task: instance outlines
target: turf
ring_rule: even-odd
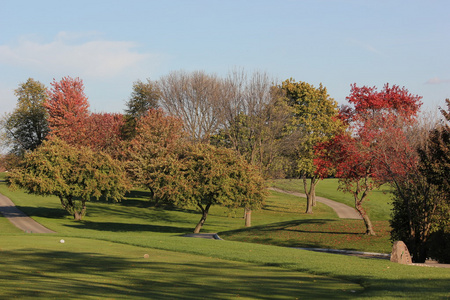
[[[429,268],[398,265],[385,260],[367,259],[306,251],[291,248],[237,241],[218,241],[180,237],[183,233],[191,232],[199,217],[196,211],[167,209],[151,206],[144,191],[134,191],[123,203],[88,202],[88,214],[83,222],[74,222],[59,206],[58,200],[53,197],[37,197],[17,191],[13,192],[7,190],[4,184],[0,183],[0,192],[6,195],[34,218],[59,233],[47,235],[40,235],[10,232],[6,234],[0,232],[0,255],[4,258],[0,270],[0,286],[8,286],[16,272],[18,276],[8,294],[2,294],[4,289],[0,290],[0,298],[25,297],[31,293],[46,298],[60,298],[58,293],[67,298],[174,298],[181,298],[180,293],[185,293],[187,298],[238,298],[260,299],[305,298],[369,298],[392,299],[400,297],[415,299],[433,299],[450,297],[448,286],[450,274],[447,269]],[[334,224],[327,232],[335,230],[339,221],[329,207],[318,205],[313,216],[302,214],[304,201],[290,196],[273,193],[265,210],[253,212],[253,227],[247,230],[257,230],[271,234],[279,231],[276,227],[288,222],[287,230],[298,232],[297,240],[302,236],[323,236],[325,232],[300,227],[306,224],[323,223],[325,227]],[[243,228],[243,220],[239,211],[229,217],[227,211],[214,206],[203,231],[234,234]],[[328,277],[315,285],[307,283],[311,274]],[[142,259],[145,253],[158,258],[151,268],[143,265],[152,261]],[[221,295],[221,286],[226,284],[230,281],[230,290]],[[92,281],[92,288],[85,291],[81,287]],[[319,244],[326,247],[329,237],[325,237]],[[347,281],[361,285],[364,289],[348,285]],[[357,240],[345,242],[349,245],[362,244]],[[287,270],[294,271],[296,275],[283,275]],[[296,280],[306,289],[297,290]],[[279,236],[275,239],[282,242],[287,237]],[[346,236],[335,232],[334,238]],[[211,296],[203,291],[213,289]],[[63,237],[67,243],[57,243]],[[147,286],[154,286],[156,290],[149,290]],[[0,217],[0,226],[6,225]],[[226,281],[219,280],[223,273]],[[271,296],[278,289],[277,297]],[[258,283],[253,285],[244,279]],[[216,267],[223,263],[224,269]],[[242,268],[244,273],[237,273]]]
[[[392,204],[390,190],[389,186],[384,185],[378,189],[371,191],[368,197],[369,198],[362,203],[364,207],[373,221],[389,221],[391,212]],[[319,181],[316,188],[316,195],[330,199],[354,207],[354,200],[350,194],[338,191],[338,179],[331,178]],[[288,191],[292,191],[304,193],[302,180],[298,179],[278,179],[269,181],[269,185]]]
[[[345,281],[278,268],[177,252],[173,252],[102,241],[76,238],[67,238],[64,244],[59,243],[59,238],[46,236],[9,237],[2,243],[0,267],[0,283],[2,287],[0,294],[2,298],[43,298],[96,299],[139,298],[162,299],[197,299],[201,298],[216,299],[292,299],[294,295],[310,298],[324,298],[331,295],[338,299],[346,299],[350,293],[357,294],[363,290],[359,285]]]

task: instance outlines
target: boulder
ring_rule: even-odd
[[[410,254],[406,245],[403,241],[395,241],[393,245],[392,251],[391,254],[390,261],[402,264],[411,264],[412,262]]]

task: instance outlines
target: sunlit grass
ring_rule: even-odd
[[[149,204],[146,193],[136,192],[121,203],[89,202],[86,219],[77,223],[61,209],[58,199],[53,197],[38,197],[18,191],[12,192],[7,189],[4,183],[0,183],[0,192],[7,195],[22,209],[44,225],[58,233],[46,235],[27,234],[10,231],[6,234],[0,232],[0,256],[5,258],[0,269],[0,286],[7,286],[15,268],[20,276],[34,283],[30,286],[24,281],[9,289],[7,293],[17,291],[25,294],[9,294],[24,297],[33,291],[44,298],[58,298],[55,293],[68,290],[61,295],[68,299],[75,289],[92,280],[92,289],[87,289],[83,298],[181,298],[162,289],[186,278],[190,278],[186,285],[174,287],[174,293],[185,292],[186,298],[201,297],[202,288],[214,290],[210,298],[237,298],[234,288],[243,288],[245,293],[240,293],[239,298],[272,299],[273,287],[280,287],[280,298],[323,298],[350,297],[346,287],[335,287],[335,281],[324,278],[317,290],[318,294],[298,294],[294,283],[276,270],[274,275],[260,280],[254,277],[270,273],[269,268],[247,271],[249,267],[232,263],[242,262],[303,272],[299,274],[307,288],[312,289],[304,272],[362,284],[364,291],[351,293],[352,297],[391,299],[402,297],[420,299],[449,297],[448,285],[450,273],[445,269],[404,266],[387,261],[305,251],[284,247],[251,243],[265,237],[273,240],[269,243],[285,246],[303,246],[308,245],[327,248],[338,247],[366,250],[372,244],[390,244],[382,241],[366,240],[364,235],[357,232],[361,229],[358,220],[340,221],[331,209],[319,203],[313,215],[304,214],[304,199],[273,192],[264,210],[253,212],[253,227],[248,229],[243,228],[242,212],[238,211],[230,216],[227,210],[214,206],[202,232],[218,232],[225,237],[246,242],[205,240],[181,237],[184,233],[191,232],[200,216],[197,211],[165,209]],[[150,274],[142,254],[158,253],[155,249],[179,252],[167,252],[158,256],[158,261],[152,263],[155,268]],[[174,256],[181,254],[181,260],[189,261],[193,259],[186,253],[198,255],[199,263],[192,266],[196,271],[190,272],[191,268],[178,266],[184,264]],[[226,284],[227,280],[231,280],[229,293],[220,294],[220,286]],[[218,260],[226,266],[223,271],[214,264]],[[92,264],[92,271],[75,272],[71,267],[88,270]],[[153,294],[146,288],[153,284],[157,287]],[[107,269],[108,265],[121,267],[115,271]],[[230,272],[241,268],[245,269],[242,274]],[[254,240],[244,240],[245,235],[253,235]],[[38,274],[39,270],[49,268],[46,274]],[[243,278],[255,281],[255,286],[248,283]],[[217,280],[224,271],[225,281]],[[0,218],[0,226],[6,225],[6,220]],[[63,245],[57,241],[62,238],[67,241]],[[157,269],[168,271],[158,275]],[[49,290],[42,290],[49,281]],[[5,296],[0,292],[0,298],[13,298]],[[98,264],[93,259],[97,257],[101,260]],[[266,291],[258,284],[267,285]],[[336,295],[329,291],[337,288]],[[232,281],[234,277],[245,281]],[[290,285],[284,285],[285,278]],[[58,257],[63,264],[58,265]],[[136,292],[131,291],[136,285]],[[276,278],[282,278],[280,283]]]
[[[172,252],[144,247],[139,247],[102,241],[76,238],[67,238],[64,244],[60,243],[58,238],[50,236],[18,236],[5,238],[2,243],[0,266],[0,297],[5,299],[18,298],[48,298],[107,299],[130,298],[169,299],[197,299],[201,298],[216,299],[268,299],[268,295],[274,299],[290,299],[294,297],[321,298],[333,297],[339,299],[345,299],[350,294],[356,294],[362,292],[362,287],[355,283],[278,268],[177,252]]]
[[[362,203],[364,207],[373,221],[378,220],[382,220],[389,221],[392,207],[391,195],[389,192],[389,186],[385,185],[380,188],[372,191],[371,192],[367,200]],[[338,179],[331,178],[329,179],[322,180],[317,184],[316,191],[316,195],[330,199],[354,207],[354,200],[350,194],[338,191]],[[279,179],[275,180],[271,180],[269,184],[275,187],[288,191],[304,193],[302,180],[298,179]]]

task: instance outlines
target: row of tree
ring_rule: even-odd
[[[104,198],[119,201],[133,185],[141,186],[149,189],[154,200],[182,207],[196,207],[201,211],[202,216],[194,231],[199,232],[212,205],[220,205],[233,209],[243,207],[249,210],[258,208],[262,206],[266,193],[265,183],[259,171],[240,156],[236,156],[233,150],[195,142],[186,136],[182,120],[150,105],[148,93],[142,102],[141,82],[137,82],[126,115],[89,112],[89,105],[81,79],[65,78],[58,82],[54,81],[51,88],[39,98],[21,97],[18,108],[4,120],[7,136],[12,144],[12,154],[20,158],[8,175],[8,181],[12,188],[21,187],[32,193],[43,195],[54,195],[59,197],[63,208],[73,215],[76,220],[81,220],[86,212],[86,202],[93,198]],[[46,125],[46,133],[39,134],[40,140],[36,139],[38,128],[26,129],[12,125],[11,120],[22,117],[26,123],[32,111],[39,111],[42,123]],[[144,104],[146,110],[132,114],[133,104],[140,102]],[[30,79],[22,87],[31,86],[42,88],[41,84]],[[27,135],[35,138],[32,145],[23,143]],[[19,115],[26,110],[28,114]]]
[[[392,236],[406,241],[416,260],[422,260],[430,246],[429,238],[433,235],[448,236],[449,195],[448,182],[438,178],[448,178],[448,122],[436,122],[428,128],[421,125],[419,115],[421,97],[411,94],[404,88],[386,85],[380,92],[376,88],[352,86],[347,106],[338,107],[322,85],[317,87],[290,79],[276,85],[266,73],[256,72],[250,76],[242,70],[235,70],[224,78],[202,72],[173,72],[157,81],[135,82],[124,114],[91,113],[81,80],[67,77],[58,82],[54,81],[49,91],[40,83],[30,79],[16,90],[19,101],[15,111],[3,119],[3,125],[13,153],[20,158],[26,151],[33,151],[47,137],[57,138],[73,147],[105,153],[121,163],[134,184],[148,188],[155,199],[178,205],[195,205],[203,214],[196,231],[202,226],[211,205],[218,204],[231,208],[244,207],[250,217],[251,210],[260,207],[264,200],[262,173],[265,178],[284,177],[302,178],[307,200],[306,213],[312,213],[315,202],[315,188],[318,180],[331,176],[339,177],[340,189],[353,195],[356,208],[364,220],[367,234],[375,235],[371,221],[363,206],[371,190],[387,183],[391,184],[394,192],[393,229]],[[419,182],[426,183],[426,189],[414,190]],[[442,110],[443,115],[448,119],[448,112]]]

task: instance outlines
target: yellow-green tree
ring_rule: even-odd
[[[29,193],[40,195],[53,195],[59,197],[62,207],[66,210],[77,220],[81,220],[86,212],[86,202],[94,198],[98,199],[102,197],[116,201],[121,200],[130,186],[126,178],[124,168],[120,162],[101,152],[95,152],[87,147],[74,147],[57,138],[51,138],[50,140],[46,140],[32,152],[26,154],[20,165],[8,174],[7,179],[11,188],[23,188]]]
[[[195,207],[200,210],[202,215],[200,220],[194,229],[194,233],[199,233],[208,215],[211,206],[216,205],[227,207],[231,209],[243,207],[247,210],[255,210],[261,207],[264,203],[266,192],[265,182],[256,168],[250,164],[243,158],[230,149],[216,147],[211,145],[203,144],[192,144],[182,148],[178,155],[178,169],[174,170],[169,170],[170,176],[166,177],[176,180],[168,183],[176,189],[165,195],[165,199],[176,206],[183,207]]]
[[[343,125],[338,116],[339,112],[337,102],[329,96],[325,87],[320,84],[318,88],[306,82],[297,82],[291,78],[282,83],[281,88],[284,93],[286,101],[291,110],[292,117],[290,122],[287,126],[285,154],[290,158],[292,175],[302,179],[307,200],[307,206],[306,213],[312,213],[312,208],[315,204],[315,188],[317,183],[320,178],[316,173],[316,167],[314,164],[315,153],[314,148],[317,144],[325,141],[331,138],[338,132],[343,129]]]

